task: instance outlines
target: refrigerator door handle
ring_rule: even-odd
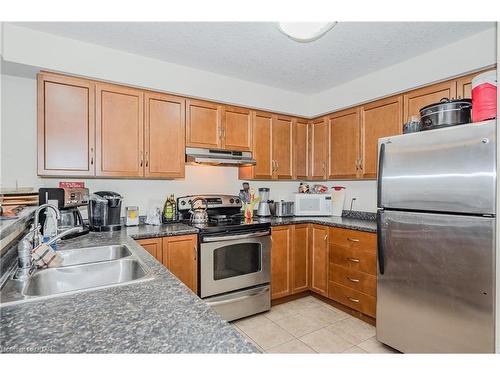
[[[383,166],[385,154],[385,143],[382,143],[380,146],[379,158],[378,163],[377,187],[377,207],[382,208],[382,184]]]
[[[377,214],[376,218],[377,232],[377,254],[379,269],[380,274],[383,275],[385,270],[385,262],[383,246],[382,230],[381,229],[382,225],[381,220],[381,211],[378,211]]]

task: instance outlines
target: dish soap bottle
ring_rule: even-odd
[[[175,221],[176,215],[176,202],[173,194],[171,194],[167,199],[164,205],[163,214],[163,221],[166,222],[170,222]]]
[[[43,228],[43,242],[48,242],[49,240],[57,235],[57,219],[52,210],[46,210],[45,216],[46,214],[46,216]],[[56,242],[55,242],[50,246],[56,251],[57,247],[57,246]]]

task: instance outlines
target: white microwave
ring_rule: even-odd
[[[332,198],[331,194],[308,194],[300,193],[295,195],[295,216],[332,216]]]

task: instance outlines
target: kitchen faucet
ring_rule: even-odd
[[[33,249],[37,247],[40,243],[40,235],[39,216],[42,211],[49,208],[53,210],[56,216],[56,219],[60,219],[60,211],[55,205],[47,203],[48,204],[43,204],[39,206],[35,212],[34,216],[34,220],[33,227],[35,231],[33,237],[32,243],[33,245]]]

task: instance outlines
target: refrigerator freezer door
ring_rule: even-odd
[[[470,124],[379,139],[378,207],[410,210],[481,214],[495,214],[495,184],[496,176],[495,147],[496,121],[489,121],[478,124]]]
[[[391,211],[379,211],[380,261],[384,267],[382,275],[379,267],[377,283],[377,340],[406,353],[494,353],[494,238],[495,218]]]

